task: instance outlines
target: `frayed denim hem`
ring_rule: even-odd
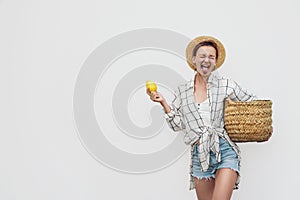
[[[191,176],[198,179],[199,180],[205,180],[209,181],[210,180],[215,179],[215,175],[205,176],[199,177],[193,174]]]

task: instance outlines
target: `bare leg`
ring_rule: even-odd
[[[215,181],[213,178],[208,180],[206,179],[199,179],[194,177],[196,193],[197,195],[197,199],[200,200],[211,200],[212,198],[213,193],[214,189]]]
[[[227,168],[223,168],[225,169],[221,169],[217,170],[216,174],[214,191],[213,192],[212,200],[230,200],[233,190],[237,177],[237,172],[234,171],[234,170]]]

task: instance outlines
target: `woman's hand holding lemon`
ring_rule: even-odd
[[[157,84],[156,86],[155,82],[151,81],[146,81],[146,91],[148,95],[149,95],[151,100],[155,102],[159,102],[161,103],[165,101],[164,97],[158,92],[157,91]]]
[[[155,102],[159,102],[162,106],[167,114],[168,113],[172,110],[171,109],[170,107],[167,103],[165,99],[162,94],[161,95],[158,91],[157,93],[157,85],[152,81],[146,81],[146,91],[148,95],[149,95],[151,100]]]

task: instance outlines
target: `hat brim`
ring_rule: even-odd
[[[218,58],[216,62],[216,67],[215,69],[219,68],[224,62],[226,55],[225,49],[222,43],[217,39],[213,37],[209,36],[199,36],[194,39],[187,45],[186,52],[186,56],[187,62],[192,69],[195,70],[196,68],[196,67],[192,61],[194,47],[201,42],[208,41],[212,41],[217,44],[218,54]]]

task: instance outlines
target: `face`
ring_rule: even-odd
[[[204,77],[208,77],[214,69],[216,64],[216,51],[214,47],[210,46],[201,46],[197,51],[196,56],[193,56],[192,61],[196,67],[198,73],[200,73],[200,75]]]

